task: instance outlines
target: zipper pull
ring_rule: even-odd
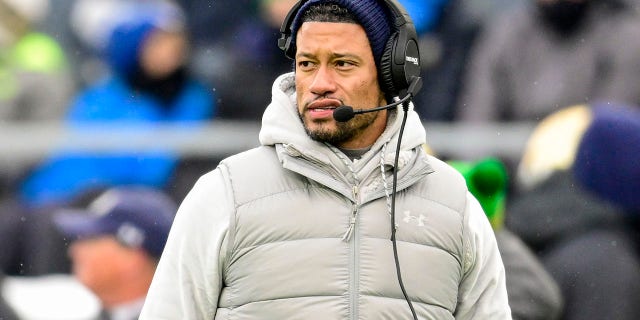
[[[349,241],[354,231],[356,222],[357,221],[358,199],[357,200],[358,192],[358,187],[353,185],[352,192],[354,199],[354,203],[352,209],[352,215],[350,219],[349,227],[345,234],[343,235],[342,240],[342,241],[347,242]]]
[[[343,235],[342,240],[342,241],[347,242],[349,241],[353,233],[355,227],[356,217],[356,213],[354,212],[351,217],[349,227],[345,234]]]

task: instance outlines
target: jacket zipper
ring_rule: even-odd
[[[353,199],[354,199],[349,228],[343,240],[350,243],[351,262],[349,267],[350,271],[349,298],[350,300],[351,319],[358,319],[358,294],[359,288],[358,284],[359,274],[359,240],[357,224],[357,218],[359,203],[358,196],[358,186],[353,186],[352,191]]]
[[[352,189],[352,193],[354,200],[352,207],[350,220],[348,228],[342,238],[342,241],[347,242],[350,240],[354,232],[356,223],[357,222],[358,204],[358,198],[357,200],[358,192],[358,187],[353,185]]]

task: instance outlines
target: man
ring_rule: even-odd
[[[104,310],[100,319],[109,320],[129,320],[138,319],[139,313],[145,298],[172,222],[176,207],[173,201],[166,195],[153,189],[137,187],[121,187],[108,190],[93,201],[86,212],[63,211],[54,213],[54,222],[61,232],[72,240],[68,253],[72,263],[73,275],[99,299]]]
[[[0,0],[0,118],[3,128],[47,121],[56,122],[63,117],[68,101],[75,89],[75,85],[71,76],[72,69],[62,41],[55,37],[43,25],[53,6],[50,0]],[[0,160],[0,196],[6,198],[12,195],[15,184],[33,166],[35,161],[16,161],[3,156]],[[8,250],[1,250],[5,256]]]
[[[77,93],[71,101],[64,118],[64,126],[73,130],[89,125],[101,125],[112,126],[142,134],[153,134],[152,127],[164,124],[194,126],[204,124],[214,116],[216,111],[215,100],[211,90],[187,72],[189,42],[186,36],[187,28],[181,10],[168,2],[146,1],[131,2],[126,8],[136,11],[127,17],[125,12],[116,11],[125,18],[111,17],[117,21],[109,32],[101,54],[110,71],[106,77],[100,77]],[[43,159],[17,184],[18,200],[26,206],[38,208],[63,205],[95,189],[126,184],[135,184],[174,191],[169,188],[182,159],[159,144],[157,148],[133,151],[123,148],[98,155],[85,151],[73,151],[63,148]],[[181,196],[187,192],[176,191]]]
[[[536,127],[529,138],[520,163],[516,184],[509,206],[506,225],[536,252],[541,262],[558,284],[564,298],[564,308],[560,320],[625,319],[640,319],[640,258],[637,245],[638,227],[628,209],[639,209],[640,171],[638,152],[640,152],[640,112],[636,106],[595,103],[566,107],[544,118]]]
[[[378,81],[393,71],[385,70],[387,42],[399,34],[392,26],[412,26],[400,23],[397,4],[373,0],[312,0],[295,5],[284,24],[282,47],[287,54],[295,57],[295,73],[280,75],[273,87],[273,100],[264,113],[260,139],[262,146],[223,160],[217,168],[200,179],[181,205],[142,312],[141,319],[410,319],[510,319],[503,267],[491,227],[479,204],[467,191],[464,179],[455,170],[423,152],[425,132],[417,115],[411,107],[358,114],[347,122],[336,122],[332,113],[337,107],[347,105],[367,110],[386,105],[399,90],[391,86],[402,82]],[[409,113],[396,167],[396,148],[404,116]],[[413,64],[415,55],[390,60]],[[412,42],[405,35],[408,51],[414,50]],[[412,77],[407,92],[416,88]]]
[[[636,0],[528,0],[526,5],[502,13],[494,19],[490,19],[475,42],[474,48],[469,56],[456,111],[455,120],[470,122],[513,121],[537,121],[566,106],[596,102],[609,103],[640,103],[640,92],[634,84],[640,79],[637,56],[640,52],[636,39],[640,31],[640,20],[636,19]]]
[[[509,302],[513,318],[523,320],[556,320],[561,318],[564,303],[562,294],[557,283],[545,268],[534,252],[515,234],[504,224],[506,212],[507,195],[509,180],[506,167],[501,160],[494,158],[485,158],[474,162],[464,161],[448,161],[448,163],[462,173],[472,194],[478,199],[494,230],[498,246],[505,268],[506,283]]]

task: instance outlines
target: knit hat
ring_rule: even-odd
[[[576,179],[587,189],[625,209],[640,211],[640,111],[632,108],[616,106],[598,106],[593,108],[593,119],[582,138],[576,156],[573,168]]]
[[[295,47],[297,33],[303,22],[304,13],[313,5],[327,3],[335,4],[345,8],[350,12],[364,29],[370,44],[376,65],[379,69],[382,55],[392,32],[392,15],[387,7],[383,4],[381,0],[310,0],[303,4],[299,9],[291,25],[291,45]]]

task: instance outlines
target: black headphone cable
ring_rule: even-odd
[[[410,101],[413,96],[420,88],[422,84],[422,81],[420,77],[412,77],[407,93],[408,99],[402,99],[407,101],[402,103],[403,113],[403,117],[400,129],[395,152],[393,172],[391,202],[391,238],[397,277],[400,288],[412,314],[413,320],[418,320],[418,318],[412,303],[407,294],[402,279],[397,249],[396,232],[397,230],[395,221],[395,217],[397,181],[399,155],[401,147],[401,144],[408,115]]]

